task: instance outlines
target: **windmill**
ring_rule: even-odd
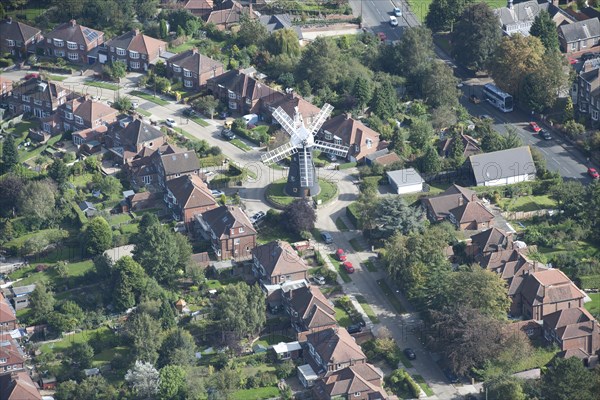
[[[316,116],[309,127],[305,126],[301,115],[296,106],[294,115],[292,119],[280,106],[271,114],[291,137],[289,142],[261,156],[262,162],[268,165],[279,161],[287,157],[292,156],[285,192],[288,195],[296,197],[315,196],[321,191],[316,177],[313,159],[313,149],[346,158],[349,147],[325,142],[313,139],[315,135],[332,112],[333,108],[330,104],[325,104],[321,110]]]

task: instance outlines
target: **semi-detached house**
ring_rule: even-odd
[[[177,79],[181,82],[185,88],[197,90],[205,86],[208,80],[224,73],[224,67],[222,63],[204,55],[199,53],[197,49],[193,49],[180,53],[172,57],[167,60],[167,73],[169,77]]]
[[[4,54],[8,53],[19,58],[27,57],[27,53],[33,53],[35,46],[42,38],[40,29],[28,25],[21,22],[15,21],[10,17],[0,21],[0,53]]]
[[[120,61],[126,65],[128,70],[136,72],[144,72],[148,70],[150,66],[156,63],[162,53],[166,51],[167,43],[163,41],[143,34],[137,29],[136,29],[112,39],[105,44],[105,49],[107,49],[108,55],[111,62]]]
[[[46,55],[56,57],[65,58],[75,63],[79,63],[94,64],[97,60],[96,48],[104,43],[104,33],[90,28],[79,25],[75,20],[70,20],[69,22],[61,24],[45,36],[45,41]]]

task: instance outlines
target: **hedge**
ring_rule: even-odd
[[[355,162],[347,162],[349,163],[339,164],[337,167],[338,170],[343,170],[352,168],[357,166],[357,163]]]
[[[600,273],[595,275],[581,276],[577,278],[580,282],[580,286],[584,289],[600,289]]]
[[[346,216],[348,217],[355,227],[359,227],[359,223],[357,206],[356,202],[352,203],[346,207]]]
[[[79,222],[81,228],[82,227],[88,222],[88,219],[75,201],[71,201],[71,205],[74,212],[77,217],[77,221]]]

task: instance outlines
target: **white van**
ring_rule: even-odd
[[[256,114],[247,114],[242,117],[246,123],[246,125],[253,124],[251,125],[256,125],[258,122],[258,115]]]

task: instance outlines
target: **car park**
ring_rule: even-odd
[[[321,233],[321,237],[323,241],[327,244],[329,244],[333,243],[333,239],[330,233],[326,232],[322,232],[324,233]]]
[[[547,131],[542,129],[542,130],[539,131],[539,135],[542,139],[547,140],[551,140],[552,138],[551,134]]]
[[[588,175],[593,179],[599,179],[600,177],[600,175],[596,169],[592,167],[589,167],[587,170]]]
[[[400,8],[399,7],[395,7],[393,10],[393,12],[394,16],[399,17],[401,17],[402,16],[402,12]]]
[[[390,16],[390,25],[394,27],[397,26],[398,26],[398,21],[396,17],[394,16]]]
[[[410,360],[414,360],[416,359],[416,355],[414,351],[410,348],[405,348],[403,351],[406,357]]]
[[[337,249],[336,254],[336,258],[340,261],[346,261],[347,259],[347,257],[344,250],[340,248],[341,249]]]
[[[535,132],[540,132],[541,130],[541,129],[537,123],[532,121],[533,122],[529,122],[529,126],[532,131]]]
[[[258,211],[260,212],[255,213],[250,219],[252,223],[256,223],[263,219],[266,215],[266,213],[262,211]]]
[[[351,325],[350,325],[346,328],[349,334],[351,334],[360,333],[362,330],[362,328],[360,324],[353,324]]]
[[[352,263],[348,261],[346,261],[342,263],[342,265],[344,269],[347,273],[354,273],[355,270]]]
[[[171,118],[166,118],[165,122],[167,126],[173,128],[177,125],[175,120]]]

